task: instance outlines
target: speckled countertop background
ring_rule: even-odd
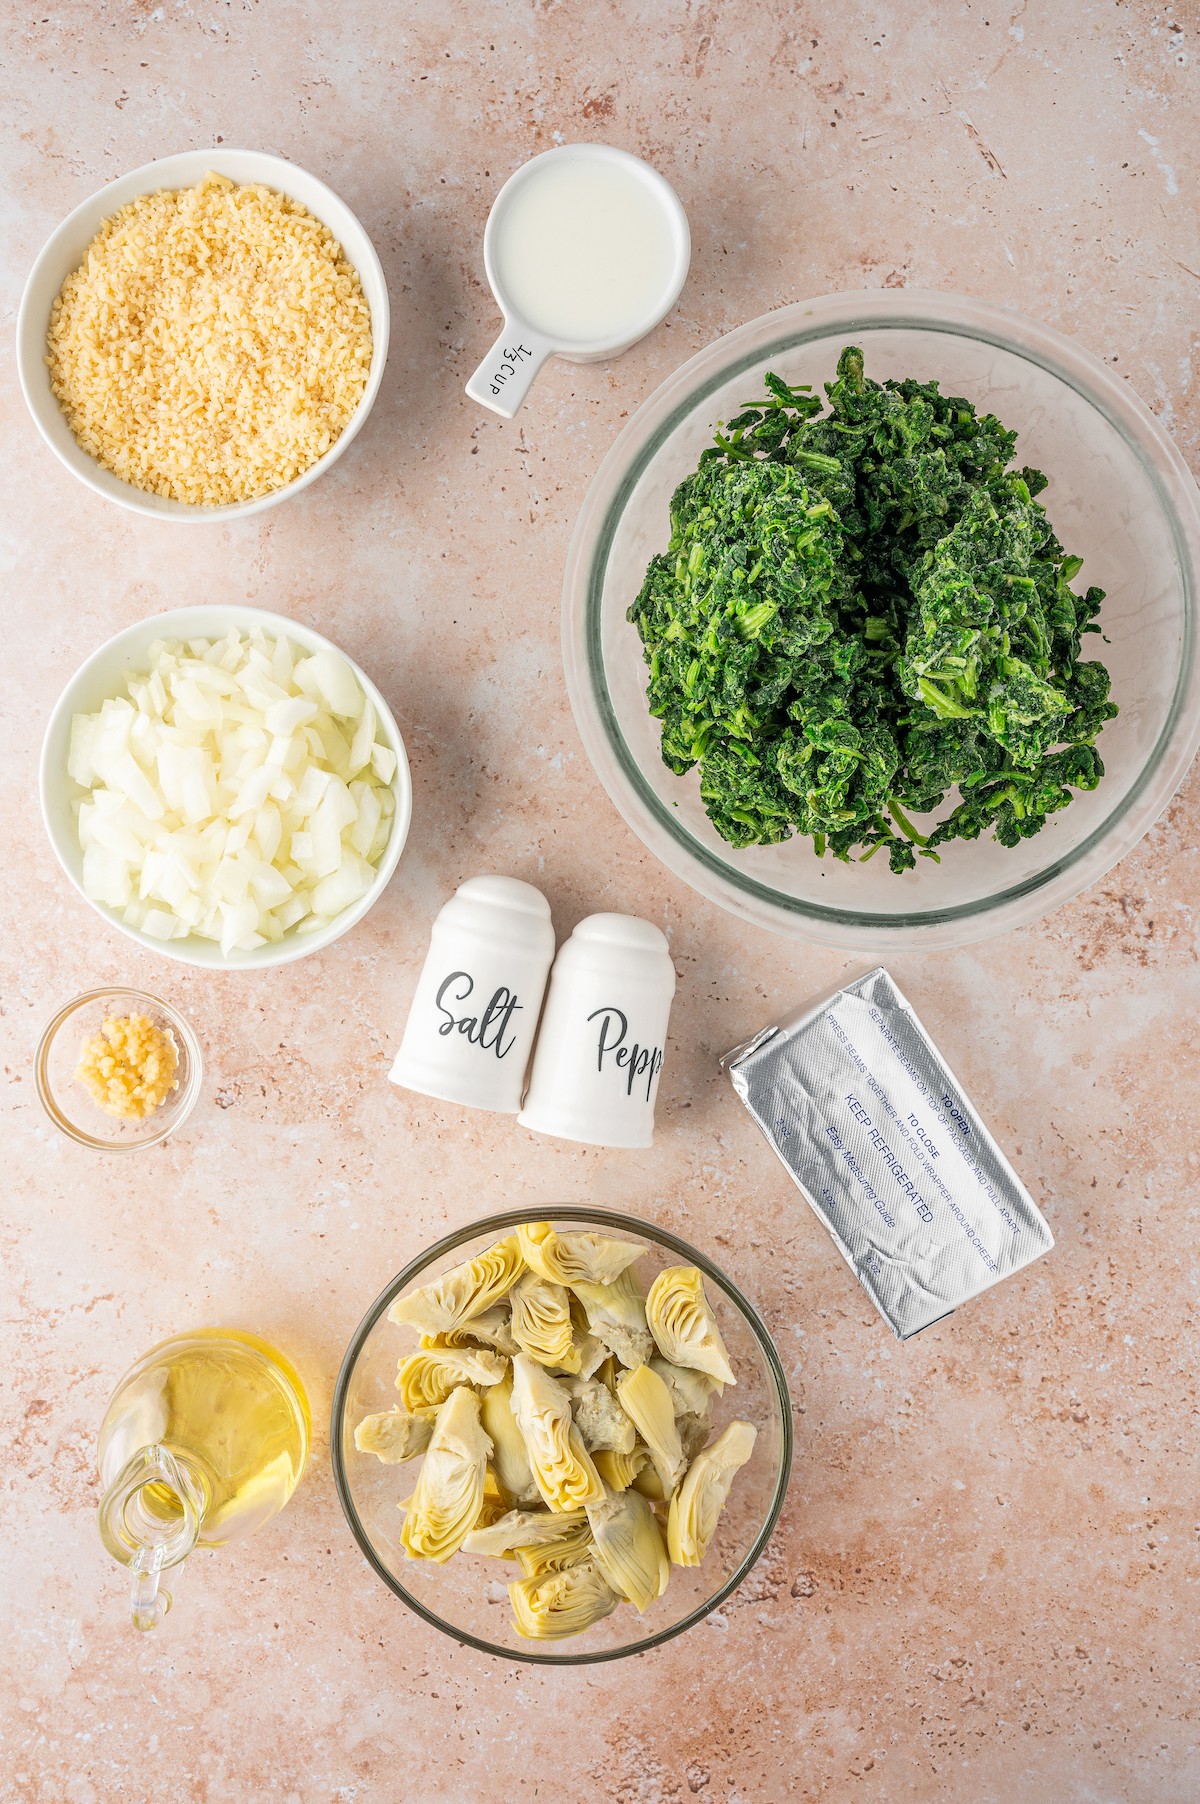
[[[1108,880],[1042,924],[972,951],[891,961],[1053,1223],[1054,1255],[904,1348],[893,1342],[725,1089],[714,1056],[854,963],[766,936],[699,901],[651,860],[610,806],[581,752],[559,674],[558,587],[570,528],[591,474],[623,419],[663,376],[714,336],[780,303],[841,287],[922,284],[1010,303],[1077,336],[1127,374],[1195,463],[1200,443],[1192,353],[1199,278],[1196,0],[1025,0],[823,5],[811,0],[394,3],[61,0],[0,14],[4,233],[0,556],[4,572],[0,1007],[5,1077],[0,1463],[4,1501],[1,1797],[58,1804],[192,1800],[462,1804],[484,1796],[647,1804],[778,1804],[779,1799],[1182,1804],[1200,1794],[1197,1707],[1196,957],[1197,779]],[[462,1651],[408,1614],[369,1573],[339,1516],[324,1436],[289,1512],[252,1543],[191,1562],[164,1630],[139,1639],[94,1531],[94,1434],[113,1380],[153,1340],[205,1320],[253,1325],[293,1353],[323,1425],[339,1354],[368,1301],[422,1243],[484,1210],[523,1199],[589,1198],[646,1211],[711,1249],[763,1308],[789,1369],[799,1453],[791,1493],[768,1557],[719,1615],[675,1645],[611,1669],[546,1675]],[[176,531],[120,513],[79,487],[40,444],[16,391],[11,329],[25,272],[51,226],[102,183],[148,158],[221,141],[277,150],[343,193],[375,237],[392,288],[394,344],[380,404],[347,458],[296,502],[232,529]],[[365,664],[396,708],[414,763],[416,824],[398,876],[367,922],[323,956],[273,975],[220,978],[165,965],[101,928],[59,875],[38,818],[34,774],[43,719],[71,670],[119,626],[173,604],[252,601],[318,624]],[[543,884],[561,932],[595,907],[644,912],[669,933],[681,981],[653,1151],[612,1157],[533,1139],[511,1123],[409,1098],[384,1083],[435,908],[457,881],[491,867]],[[694,225],[693,275],[671,322],[613,366],[550,366],[515,424],[473,410],[460,390],[496,323],[481,275],[481,228],[498,183],[532,152],[575,137],[605,138],[653,158],[677,187]],[[50,1010],[79,989],[109,979],[160,985],[194,1021],[209,1060],[205,1094],[185,1134],[134,1163],[103,1163],[54,1136],[32,1093],[31,1051]]]

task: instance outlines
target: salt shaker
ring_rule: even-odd
[[[591,916],[580,922],[555,959],[526,1102],[519,1123],[538,1132],[597,1145],[631,1148],[646,1147],[652,1142],[655,1100],[662,1066],[669,1014],[676,981],[667,941],[658,928],[636,917],[608,913]]]
[[[466,881],[438,914],[398,1054],[389,1075],[396,1084],[439,1099],[514,1114],[520,1109],[526,1074],[555,945],[549,905],[536,887],[508,876],[484,875]]]

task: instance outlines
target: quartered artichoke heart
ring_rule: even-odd
[[[704,1446],[710,1433],[712,1396],[724,1389],[719,1381],[693,1369],[676,1366],[659,1356],[650,1361],[650,1369],[663,1380],[671,1396],[684,1458],[689,1463]]]
[[[723,1393],[724,1386],[721,1382],[698,1370],[673,1364],[667,1359],[657,1355],[648,1361],[651,1368],[663,1379],[671,1393],[677,1417],[686,1414],[703,1415],[710,1409],[712,1397]]]
[[[587,1506],[587,1519],[592,1532],[595,1559],[612,1589],[642,1612],[663,1593],[670,1578],[670,1564],[660,1528],[648,1502],[636,1491],[628,1490],[608,1495],[601,1503]]]
[[[665,1497],[670,1497],[686,1466],[670,1392],[663,1380],[645,1364],[623,1374],[617,1380],[618,1400],[647,1447]]]
[[[540,1501],[540,1494],[529,1465],[524,1438],[513,1415],[511,1377],[506,1374],[502,1381],[484,1391],[481,1409],[482,1424],[493,1444],[492,1466],[501,1491],[511,1505],[525,1505]]]
[[[561,1540],[565,1531],[587,1526],[587,1519],[583,1511],[566,1514],[550,1512],[544,1509],[531,1510],[514,1509],[508,1511],[487,1527],[472,1529],[463,1542],[463,1552],[503,1558],[514,1556],[519,1548],[526,1550]]]
[[[654,1351],[654,1344],[647,1325],[645,1304],[640,1286],[632,1268],[628,1268],[608,1284],[578,1280],[570,1287],[586,1313],[589,1330],[625,1367],[632,1368],[649,1361]]]
[[[358,1451],[372,1454],[384,1464],[397,1464],[426,1452],[432,1433],[434,1416],[431,1410],[412,1415],[398,1406],[388,1411],[366,1416],[354,1429],[354,1444]]]
[[[756,1428],[744,1421],[733,1421],[711,1446],[697,1456],[671,1501],[668,1519],[668,1547],[671,1560],[679,1566],[697,1566],[704,1559],[737,1472],[751,1458],[756,1438]]]
[[[516,1581],[509,1586],[514,1628],[523,1637],[536,1639],[560,1639],[578,1634],[611,1613],[618,1601],[595,1561],[588,1559],[561,1571]]]
[[[597,1373],[611,1357],[607,1347],[587,1329],[581,1329],[576,1323],[575,1347],[578,1358],[578,1375],[587,1380]]]
[[[665,1359],[677,1365],[694,1368],[732,1386],[736,1381],[725,1347],[705,1295],[701,1274],[695,1266],[673,1266],[664,1269],[654,1281],[646,1300],[647,1322],[656,1344]]]
[[[484,1499],[486,1466],[492,1446],[480,1423],[480,1399],[475,1391],[460,1385],[439,1408],[429,1446],[399,1536],[408,1556],[443,1563],[458,1550],[478,1519]]]
[[[524,1266],[515,1236],[508,1236],[470,1261],[453,1268],[437,1279],[393,1303],[388,1311],[388,1319],[395,1324],[413,1326],[422,1333],[437,1335],[449,1333],[486,1311],[507,1293]]]
[[[545,1366],[567,1371],[578,1371],[581,1357],[574,1341],[569,1294],[564,1286],[530,1271],[524,1274],[513,1287],[510,1298],[512,1334],[520,1351]]]
[[[561,1512],[581,1508],[604,1497],[603,1486],[573,1420],[569,1394],[542,1366],[522,1353],[512,1361],[512,1411],[524,1440],[529,1466],[541,1495],[550,1509]]]
[[[612,1491],[624,1491],[633,1485],[649,1462],[649,1454],[644,1445],[636,1444],[631,1452],[623,1453],[605,1449],[598,1450],[593,1456],[595,1466],[607,1488]]]
[[[659,1472],[649,1454],[648,1450],[641,1447],[639,1442],[639,1450],[645,1453],[645,1459],[633,1479],[630,1487],[654,1503],[669,1504],[671,1492],[665,1488]]]
[[[537,1577],[551,1572],[562,1571],[592,1556],[593,1550],[592,1532],[586,1517],[574,1513],[556,1518],[564,1525],[558,1535],[519,1546],[515,1549],[515,1556],[526,1577]]]
[[[517,1230],[517,1241],[524,1260],[538,1275],[553,1282],[573,1286],[578,1280],[609,1284],[641,1256],[643,1250],[634,1243],[603,1236],[594,1232],[557,1233],[548,1222],[522,1224]]]
[[[420,1342],[422,1347],[437,1345],[456,1347],[484,1346],[509,1357],[519,1350],[512,1334],[510,1311],[505,1301],[491,1306],[478,1315],[471,1317],[460,1326],[437,1334],[422,1334]]]
[[[399,1362],[395,1383],[404,1407],[411,1413],[423,1408],[439,1405],[460,1385],[490,1386],[499,1383],[508,1372],[508,1362],[501,1356],[489,1350],[435,1346],[427,1349],[420,1349]]]
[[[636,1437],[634,1425],[606,1385],[599,1381],[568,1377],[563,1383],[572,1401],[575,1424],[589,1452],[605,1449],[626,1453],[632,1453]]]
[[[708,1411],[701,1415],[688,1412],[684,1412],[676,1416],[676,1427],[679,1435],[685,1461],[690,1465],[708,1441],[711,1427],[711,1420]]]

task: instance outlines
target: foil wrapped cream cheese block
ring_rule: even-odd
[[[738,1094],[898,1339],[907,1339],[1053,1247],[1049,1227],[888,972],[876,969],[821,1003],[760,1033],[721,1060]]]

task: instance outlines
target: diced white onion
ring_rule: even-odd
[[[293,671],[294,682],[303,693],[321,701],[331,713],[355,721],[362,711],[364,698],[350,665],[334,650],[325,650],[298,662]]]
[[[219,641],[155,642],[147,670],[130,673],[123,694],[72,720],[67,772],[86,795],[76,804],[85,893],[152,937],[164,941],[193,934],[219,942],[224,956],[280,941],[287,933],[315,933],[368,892],[394,822],[395,753],[379,740],[376,713],[345,658],[330,650],[307,656],[283,639],[271,640],[257,628],[247,637],[232,631]]]

